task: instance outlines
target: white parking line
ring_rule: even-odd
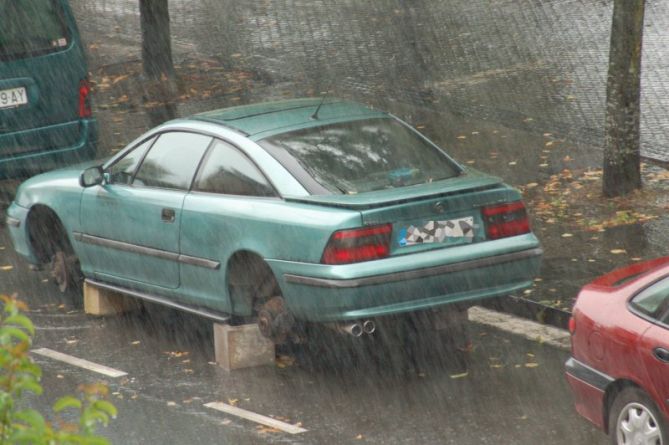
[[[114,378],[122,377],[127,375],[127,373],[122,371],[111,368],[66,354],[46,348],[32,349],[31,352],[37,354],[56,360],[75,366]]]
[[[262,415],[220,402],[212,402],[203,405],[210,408],[248,420],[292,434],[297,434],[309,431],[298,426],[277,420],[273,418]]]

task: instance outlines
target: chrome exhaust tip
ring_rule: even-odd
[[[365,320],[362,324],[362,330],[363,330],[365,334],[371,334],[375,332],[376,328],[375,322],[371,320]]]
[[[327,323],[326,326],[340,333],[348,334],[354,337],[360,337],[364,333],[362,324],[358,322],[351,323]]]
[[[363,327],[360,323],[356,322],[357,323],[345,324],[340,327],[343,331],[355,337],[360,337],[363,333]]]

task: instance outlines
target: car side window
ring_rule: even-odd
[[[648,316],[658,320],[665,314],[669,308],[669,277],[665,277],[638,293],[630,302],[631,306],[640,312]]]
[[[168,132],[160,135],[144,159],[133,181],[133,185],[162,188],[188,190],[190,186],[201,159],[212,140],[211,137],[199,134],[186,132]]]
[[[123,157],[117,161],[108,169],[109,177],[109,182],[113,184],[130,184],[130,183],[135,172],[145,153],[155,140],[155,136],[143,142],[131,150]]]
[[[273,188],[261,172],[246,156],[233,146],[221,140],[215,140],[214,144],[209,152],[194,186],[194,190],[206,192],[235,195],[267,197],[275,195]]]

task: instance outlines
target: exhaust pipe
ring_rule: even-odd
[[[375,322],[371,320],[365,320],[362,324],[362,328],[364,333],[367,334],[371,334],[375,332],[376,328]]]
[[[348,334],[354,337],[360,337],[363,333],[363,325],[358,322],[351,323],[329,323],[325,325],[329,327],[338,332]]]

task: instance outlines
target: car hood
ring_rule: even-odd
[[[102,160],[94,160],[76,164],[36,175],[23,182],[18,189],[14,201],[19,205],[26,208],[31,206],[31,204],[39,200],[39,196],[43,196],[46,189],[51,193],[64,188],[80,188],[79,181],[79,177],[82,171],[89,167],[102,164]]]
[[[287,201],[300,202],[335,207],[355,209],[367,209],[424,198],[448,195],[474,189],[483,189],[496,186],[503,182],[500,178],[482,173],[476,170],[468,168],[459,176],[436,182],[355,194],[318,195],[302,196],[283,196]]]

